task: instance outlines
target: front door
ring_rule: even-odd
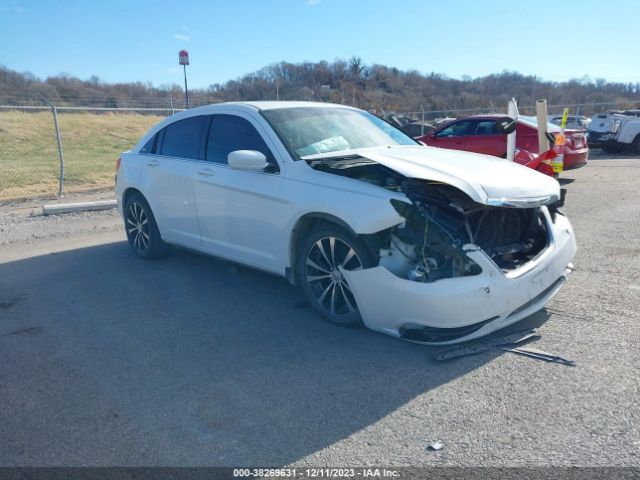
[[[496,120],[490,119],[484,119],[475,121],[473,128],[473,133],[467,142],[466,146],[466,150],[478,153],[500,157],[506,156],[506,135],[502,135],[498,134]]]
[[[465,150],[467,138],[471,133],[473,122],[470,120],[460,120],[452,123],[435,133],[433,140],[430,145],[442,148],[461,150]]]
[[[282,179],[277,162],[255,125],[248,119],[235,115],[213,115],[209,131],[205,157],[206,161],[199,164],[195,171],[195,188],[199,224],[204,249],[214,254],[281,273],[283,259],[277,257],[276,252],[281,251],[282,231],[282,220],[286,218],[285,211],[288,202],[281,196]],[[228,154],[237,150],[252,150],[262,152],[271,165],[263,172],[233,170],[227,164]]]

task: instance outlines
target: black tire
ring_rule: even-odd
[[[640,134],[636,136],[632,142],[631,145],[630,151],[633,153],[640,153]]]
[[[614,141],[609,141],[609,142],[602,143],[601,148],[605,153],[614,154],[620,153],[624,150],[625,146],[624,144]]]
[[[133,193],[128,196],[123,209],[125,229],[129,245],[135,255],[146,260],[157,258],[165,254],[168,248],[167,244],[163,242],[153,214],[145,198],[139,193]]]
[[[377,264],[375,257],[371,249],[359,238],[339,227],[331,225],[323,225],[315,229],[305,236],[297,250],[299,253],[295,261],[296,274],[298,282],[307,300],[311,305],[326,321],[343,327],[356,328],[362,326],[362,320],[354,297],[346,281],[341,275],[337,265],[347,270],[363,268],[371,268]],[[331,252],[333,244],[333,256]]]

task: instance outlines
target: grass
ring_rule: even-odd
[[[65,166],[65,192],[75,192],[113,185],[116,161],[121,152],[130,149],[149,128],[164,117],[131,113],[80,113],[58,112]],[[0,200],[45,195],[55,195],[58,189],[59,162],[52,113],[48,111],[29,112],[11,111],[0,111]]]

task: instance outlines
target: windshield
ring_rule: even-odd
[[[340,108],[309,107],[311,108],[288,108],[262,111],[264,116],[297,159],[309,155],[320,154],[354,149],[394,145],[417,145],[416,141],[402,132],[381,119],[364,111]]]

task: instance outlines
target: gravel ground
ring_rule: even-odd
[[[31,207],[0,208],[0,465],[192,465],[259,466],[295,465],[586,466],[640,466],[639,354],[640,232],[640,160],[592,160],[587,167],[562,174],[568,192],[567,209],[580,244],[574,276],[548,307],[523,323],[539,326],[542,337],[534,346],[576,360],[576,367],[545,363],[496,350],[443,363],[432,360],[433,349],[402,342],[370,331],[340,329],[320,321],[285,280],[211,258],[177,250],[165,259],[149,263],[132,257],[125,242],[120,219],[114,211],[48,217],[32,216]],[[445,445],[442,451],[428,452],[425,445],[438,439]]]

